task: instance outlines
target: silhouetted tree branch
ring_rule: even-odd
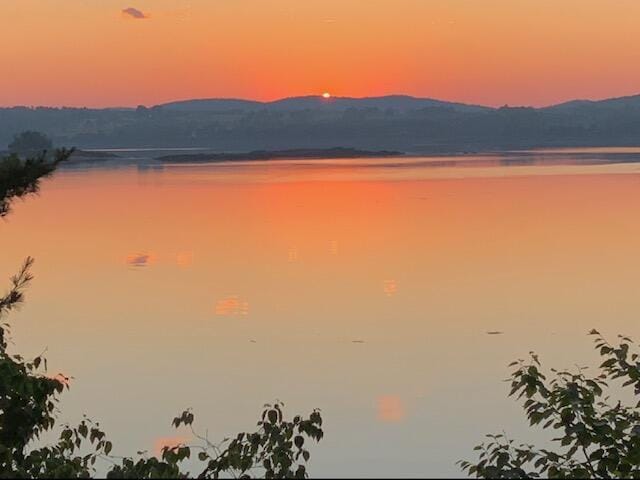
[[[555,432],[556,449],[536,448],[532,445],[515,443],[503,434],[487,435],[489,440],[475,448],[479,453],[478,462],[458,462],[464,471],[479,478],[535,478],[539,477],[558,478],[640,478],[640,403],[636,400],[640,393],[640,355],[630,338],[619,336],[618,345],[611,345],[595,329],[589,333],[595,337],[595,347],[603,358],[596,375],[587,375],[586,368],[578,368],[574,371],[560,371],[552,369],[550,379],[543,373],[537,356],[532,353],[530,361],[518,361],[511,364],[515,368],[511,376],[511,395],[523,400],[525,414],[531,426],[540,425]],[[615,401],[610,397],[619,391],[619,387],[612,388],[610,382],[622,380],[622,387],[632,387],[636,401],[631,405],[624,405],[621,400]]]
[[[46,151],[35,156],[23,159],[16,154],[12,154],[0,160],[0,217],[7,215],[10,210],[11,202],[16,198],[20,198],[26,195],[38,192],[40,180],[52,174],[61,162],[66,161],[73,152],[73,149],[59,149],[54,152],[53,158],[49,158]]]

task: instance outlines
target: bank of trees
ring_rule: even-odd
[[[43,152],[51,152],[53,149],[53,143],[51,139],[42,133],[37,131],[24,131],[14,136],[14,137],[8,147],[9,153],[27,156],[39,155]]]

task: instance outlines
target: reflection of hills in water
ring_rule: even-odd
[[[168,161],[159,161],[146,154],[156,155],[160,150],[145,152],[118,151],[118,156],[98,161],[74,162],[64,168],[75,170],[115,170],[123,168],[137,168],[139,181],[144,183],[145,174],[181,170],[183,179],[198,180],[193,175],[210,174],[223,182],[228,176],[237,179],[274,181],[274,179],[291,180],[291,175],[333,177],[370,175],[364,172],[369,172],[376,178],[383,176],[397,178],[412,177],[453,176],[509,174],[509,167],[558,167],[562,169],[526,170],[526,174],[545,173],[592,173],[609,165],[617,171],[636,171],[635,164],[640,163],[640,147],[612,147],[608,148],[573,148],[483,152],[470,152],[451,155],[428,156],[408,155],[378,157],[326,158],[284,158],[275,160],[261,159],[205,162],[201,160],[203,153],[194,153],[194,162],[188,162],[189,153],[185,150],[180,151],[181,162],[175,163]],[[525,172],[525,168],[512,170],[515,175]],[[161,181],[161,177],[154,177],[154,182]]]
[[[598,149],[588,150],[590,149],[578,150],[573,149],[561,150],[547,150],[515,152],[506,152],[500,160],[499,164],[504,166],[531,165],[601,165],[627,163],[636,163],[640,162],[640,149],[623,148],[609,151]]]
[[[352,168],[355,166],[364,168],[368,167],[379,168],[413,168],[417,167],[434,168],[520,166],[603,165],[633,163],[640,163],[640,148],[634,149],[627,148],[611,150],[591,149],[579,150],[542,150],[495,152],[483,154],[471,154],[437,157],[406,157],[372,161],[368,159],[362,159],[358,162],[350,162],[328,161],[314,164],[320,167],[324,166]],[[313,162],[302,162],[308,166]]]

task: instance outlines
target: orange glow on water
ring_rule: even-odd
[[[217,316],[235,316],[239,315],[243,316],[248,315],[249,309],[249,302],[242,300],[238,295],[233,295],[216,301],[215,312]]]
[[[396,294],[397,292],[397,285],[395,281],[393,280],[385,280],[384,283],[384,294],[390,297]]]
[[[406,414],[403,402],[398,396],[380,396],[377,401],[377,417],[379,421],[389,423],[396,423],[404,420]]]
[[[3,254],[0,258],[0,278],[8,278],[27,254],[36,257],[35,278],[24,307],[11,318],[16,346],[33,353],[48,345],[49,367],[77,378],[64,409],[79,418],[85,405],[95,405],[111,436],[131,452],[154,444],[152,439],[166,435],[165,426],[180,408],[193,407],[200,425],[211,426],[212,440],[252,426],[247,420],[268,398],[286,398],[291,412],[317,405],[331,422],[333,444],[328,442],[329,458],[343,468],[356,457],[382,459],[375,467],[356,465],[363,476],[386,475],[419,461],[410,473],[417,477],[444,456],[446,465],[439,471],[455,476],[455,461],[465,455],[459,444],[461,436],[472,440],[495,428],[497,418],[512,426],[521,420],[521,412],[506,395],[506,364],[534,349],[548,365],[571,365],[595,359],[586,332],[595,326],[614,339],[617,332],[640,338],[638,323],[640,268],[637,251],[640,240],[640,177],[632,164],[623,175],[616,166],[605,167],[606,174],[568,174],[509,177],[396,179],[399,168],[388,168],[389,181],[375,180],[370,168],[336,182],[329,166],[321,173],[305,169],[280,175],[285,167],[269,166],[272,182],[265,182],[261,167],[239,167],[243,178],[230,179],[229,169],[214,166],[169,168],[151,172],[131,170],[62,172],[43,184],[40,197],[17,203],[9,221],[1,225]],[[135,257],[152,252],[159,258],[152,268],[135,268],[124,261],[128,253]],[[177,260],[178,252],[194,253],[186,269]],[[469,400],[486,407],[481,419]],[[341,473],[318,466],[318,473]]]
[[[179,252],[176,256],[176,264],[179,266],[183,268],[188,268],[192,266],[194,261],[194,257],[192,252]]]

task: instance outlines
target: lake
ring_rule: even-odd
[[[16,348],[28,358],[47,350],[50,372],[72,375],[72,389],[63,395],[61,420],[77,423],[84,412],[100,422],[115,442],[114,455],[155,449],[169,439],[189,440],[189,432],[172,430],[169,422],[186,407],[194,408],[197,428],[216,440],[254,426],[264,403],[280,399],[290,415],[322,409],[326,437],[311,449],[311,476],[459,476],[455,460],[475,458],[472,449],[488,433],[505,431],[523,442],[545,438],[528,430],[517,402],[507,398],[508,363],[535,350],[547,366],[566,367],[597,362],[588,330],[595,327],[612,339],[620,332],[640,339],[640,163],[640,149],[594,149],[531,153],[502,156],[435,158],[293,161],[62,170],[44,184],[39,196],[15,203],[14,211],[1,225],[0,277],[6,282],[27,255],[35,256],[35,279],[23,308],[11,318]]]

